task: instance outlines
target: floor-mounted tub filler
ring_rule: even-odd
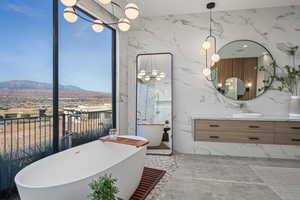
[[[98,140],[93,142],[76,147],[53,155],[38,161],[28,166],[22,170],[16,175],[15,180],[21,199],[22,200],[85,200],[91,191],[88,185],[94,180],[105,174],[112,174],[113,177],[118,179],[117,186],[119,189],[118,197],[128,200],[135,191],[139,184],[143,172],[146,150],[146,146],[137,148],[133,146],[108,142],[103,142]],[[144,138],[133,136],[123,136],[128,138],[145,140]]]

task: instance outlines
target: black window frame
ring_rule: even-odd
[[[53,0],[53,149],[54,153],[59,151],[59,13],[59,0]],[[116,112],[117,106],[116,108],[117,86],[116,80],[117,74],[117,65],[116,58],[117,54],[116,49],[117,49],[116,44],[117,46],[116,39],[116,30],[108,25],[104,25],[111,30],[112,36],[112,58],[111,62],[112,66],[112,119],[112,127],[116,129]],[[79,7],[74,8],[78,10],[93,19],[97,18]]]

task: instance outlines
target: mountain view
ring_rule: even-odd
[[[52,89],[52,84],[48,83],[44,83],[32,81],[24,80],[14,80],[10,81],[0,82],[0,89],[47,89]],[[60,89],[62,90],[77,91],[82,91],[84,90],[80,88],[75,86],[68,86],[60,85]]]
[[[51,97],[52,95],[52,84],[25,80],[14,80],[10,81],[0,82],[0,96],[21,97],[30,97],[28,96],[37,97]],[[85,90],[79,87],[71,85],[61,85],[59,86],[60,96],[63,97],[103,97],[103,98],[112,96],[110,95],[112,94],[107,93],[91,91]]]

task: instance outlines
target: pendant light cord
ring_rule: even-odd
[[[210,9],[210,36],[212,36],[212,9]]]

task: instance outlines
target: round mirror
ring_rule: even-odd
[[[219,92],[225,96],[231,99],[236,100],[250,100],[255,98],[261,95],[269,88],[272,83],[273,79],[272,78],[276,70],[273,67],[273,58],[269,51],[265,47],[258,43],[253,41],[247,40],[238,40],[229,43],[220,49],[218,52],[221,58],[212,68],[212,80],[214,85]],[[268,70],[259,70],[263,67]]]

